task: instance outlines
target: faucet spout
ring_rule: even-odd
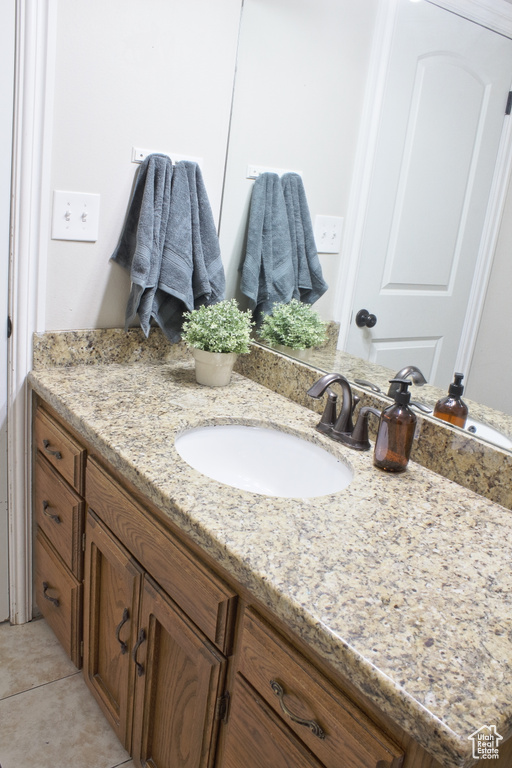
[[[410,378],[415,385],[422,386],[428,382],[418,367],[409,364],[398,371],[394,378],[397,379],[403,379]],[[391,383],[387,393],[389,397],[393,397],[400,390],[400,385],[396,383]]]
[[[316,399],[320,399],[330,385],[337,383],[341,385],[343,396],[340,413],[334,423],[331,423],[329,431],[331,435],[334,439],[339,439],[338,436],[344,434],[351,433],[353,429],[352,417],[353,403],[352,393],[350,385],[347,379],[342,375],[338,373],[332,373],[323,375],[308,391],[307,394]],[[325,424],[324,417],[321,423]],[[326,431],[325,428],[319,431]]]

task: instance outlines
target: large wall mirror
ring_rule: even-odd
[[[366,307],[379,317],[373,333],[364,328],[360,335],[360,358],[395,369],[415,363],[434,373],[436,386],[446,390],[460,355],[461,338],[469,329],[477,341],[467,359],[467,397],[512,415],[512,401],[479,384],[494,363],[503,372],[503,334],[492,331],[493,300],[488,296],[493,284],[512,286],[512,261],[493,262],[503,209],[507,215],[506,186],[509,168],[502,168],[501,187],[496,182],[496,158],[508,161],[505,110],[512,79],[512,39],[458,15],[458,0],[443,2],[393,0],[244,0],[220,229],[221,246],[226,267],[227,293],[244,301],[238,289],[252,185],[247,167],[301,171],[313,220],[319,215],[343,218],[343,238],[340,253],[319,255],[329,290],[315,306],[324,319],[340,322],[339,348],[355,354],[353,316],[361,286],[377,275],[381,294],[378,307]],[[383,54],[390,67],[405,70],[404,56],[416,62],[410,76],[387,90],[390,75],[381,83],[378,125],[367,88],[384,77],[378,63]],[[397,52],[398,43],[421,36],[444,60],[424,53],[419,73],[415,51]],[[447,109],[457,100],[456,122],[442,114],[432,115],[443,99]],[[507,0],[496,0],[497,17],[512,18]],[[404,336],[387,330],[387,318],[393,316],[402,326]],[[431,319],[433,324],[412,329],[412,345],[406,333],[416,319]],[[458,49],[449,47],[454,37],[460,44],[462,23],[468,36]],[[439,297],[457,299],[441,311]],[[445,341],[447,326],[455,328],[451,342]],[[441,183],[432,188],[433,166]],[[439,67],[449,62],[451,80]],[[494,109],[500,114],[493,124],[488,115]],[[442,367],[440,360],[442,346],[448,355]],[[378,252],[381,262],[367,260]],[[488,76],[490,56],[496,61]],[[417,122],[416,131],[411,128],[412,115]],[[385,344],[391,332],[396,342]],[[412,259],[420,266],[412,271]],[[445,213],[452,206],[452,219]]]

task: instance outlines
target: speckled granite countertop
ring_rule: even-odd
[[[197,385],[189,359],[169,361],[35,369],[29,378],[34,389],[101,454],[184,531],[292,629],[445,766],[471,765],[471,734],[483,725],[495,725],[505,740],[512,735],[512,516],[507,510],[415,464],[401,475],[384,474],[372,466],[371,453],[361,454],[334,443],[313,430],[319,416],[237,373],[228,389],[210,389]],[[270,425],[299,434],[333,451],[354,469],[354,479],[345,491],[317,499],[276,499],[240,491],[205,478],[181,460],[174,447],[175,436],[191,426],[234,421]]]

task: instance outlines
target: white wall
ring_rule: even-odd
[[[512,186],[510,184],[495,255],[473,358],[467,380],[466,394],[470,398],[507,413],[512,414],[512,319],[510,310],[511,302],[512,280]]]
[[[239,283],[238,268],[243,257],[247,219],[253,182],[245,177],[248,163],[266,167],[302,171],[307,198],[313,222],[316,214],[345,217],[347,209],[377,5],[377,0],[356,3],[352,0],[245,0],[241,29],[234,104],[220,235],[221,246],[227,274],[227,292],[233,296]],[[340,266],[340,254],[320,255],[323,272],[330,289],[314,306],[327,319],[332,319],[337,277]]]
[[[123,269],[109,261],[121,231],[137,166],[131,162],[131,146],[202,157],[204,178],[215,217],[219,216],[234,75],[241,0],[76,0],[58,3],[58,18],[51,190],[101,193],[99,240],[93,243],[50,240],[48,249],[46,330],[123,326],[129,278]]]
[[[100,231],[96,244],[50,240],[48,249],[46,330],[123,326],[129,276],[109,259],[120,233],[137,168],[131,161],[132,146],[204,157],[203,173],[215,215],[219,217],[234,77],[241,0],[76,0],[58,3],[58,18],[52,172],[50,196],[54,189],[101,194]],[[302,169],[311,213],[342,216],[346,213],[377,0],[355,3],[351,0],[245,0],[243,34],[237,75],[235,111],[231,135],[227,186],[220,235],[228,282],[228,295],[234,294],[251,185],[244,177],[247,161]],[[325,277],[331,289],[316,305],[325,317],[331,318],[340,256],[321,256]],[[289,88],[290,73],[297,85]]]

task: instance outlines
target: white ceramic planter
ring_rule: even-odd
[[[230,383],[232,370],[238,355],[235,353],[222,353],[210,352],[193,348],[192,353],[195,360],[195,365],[196,381],[200,384],[213,387],[226,386]]]

